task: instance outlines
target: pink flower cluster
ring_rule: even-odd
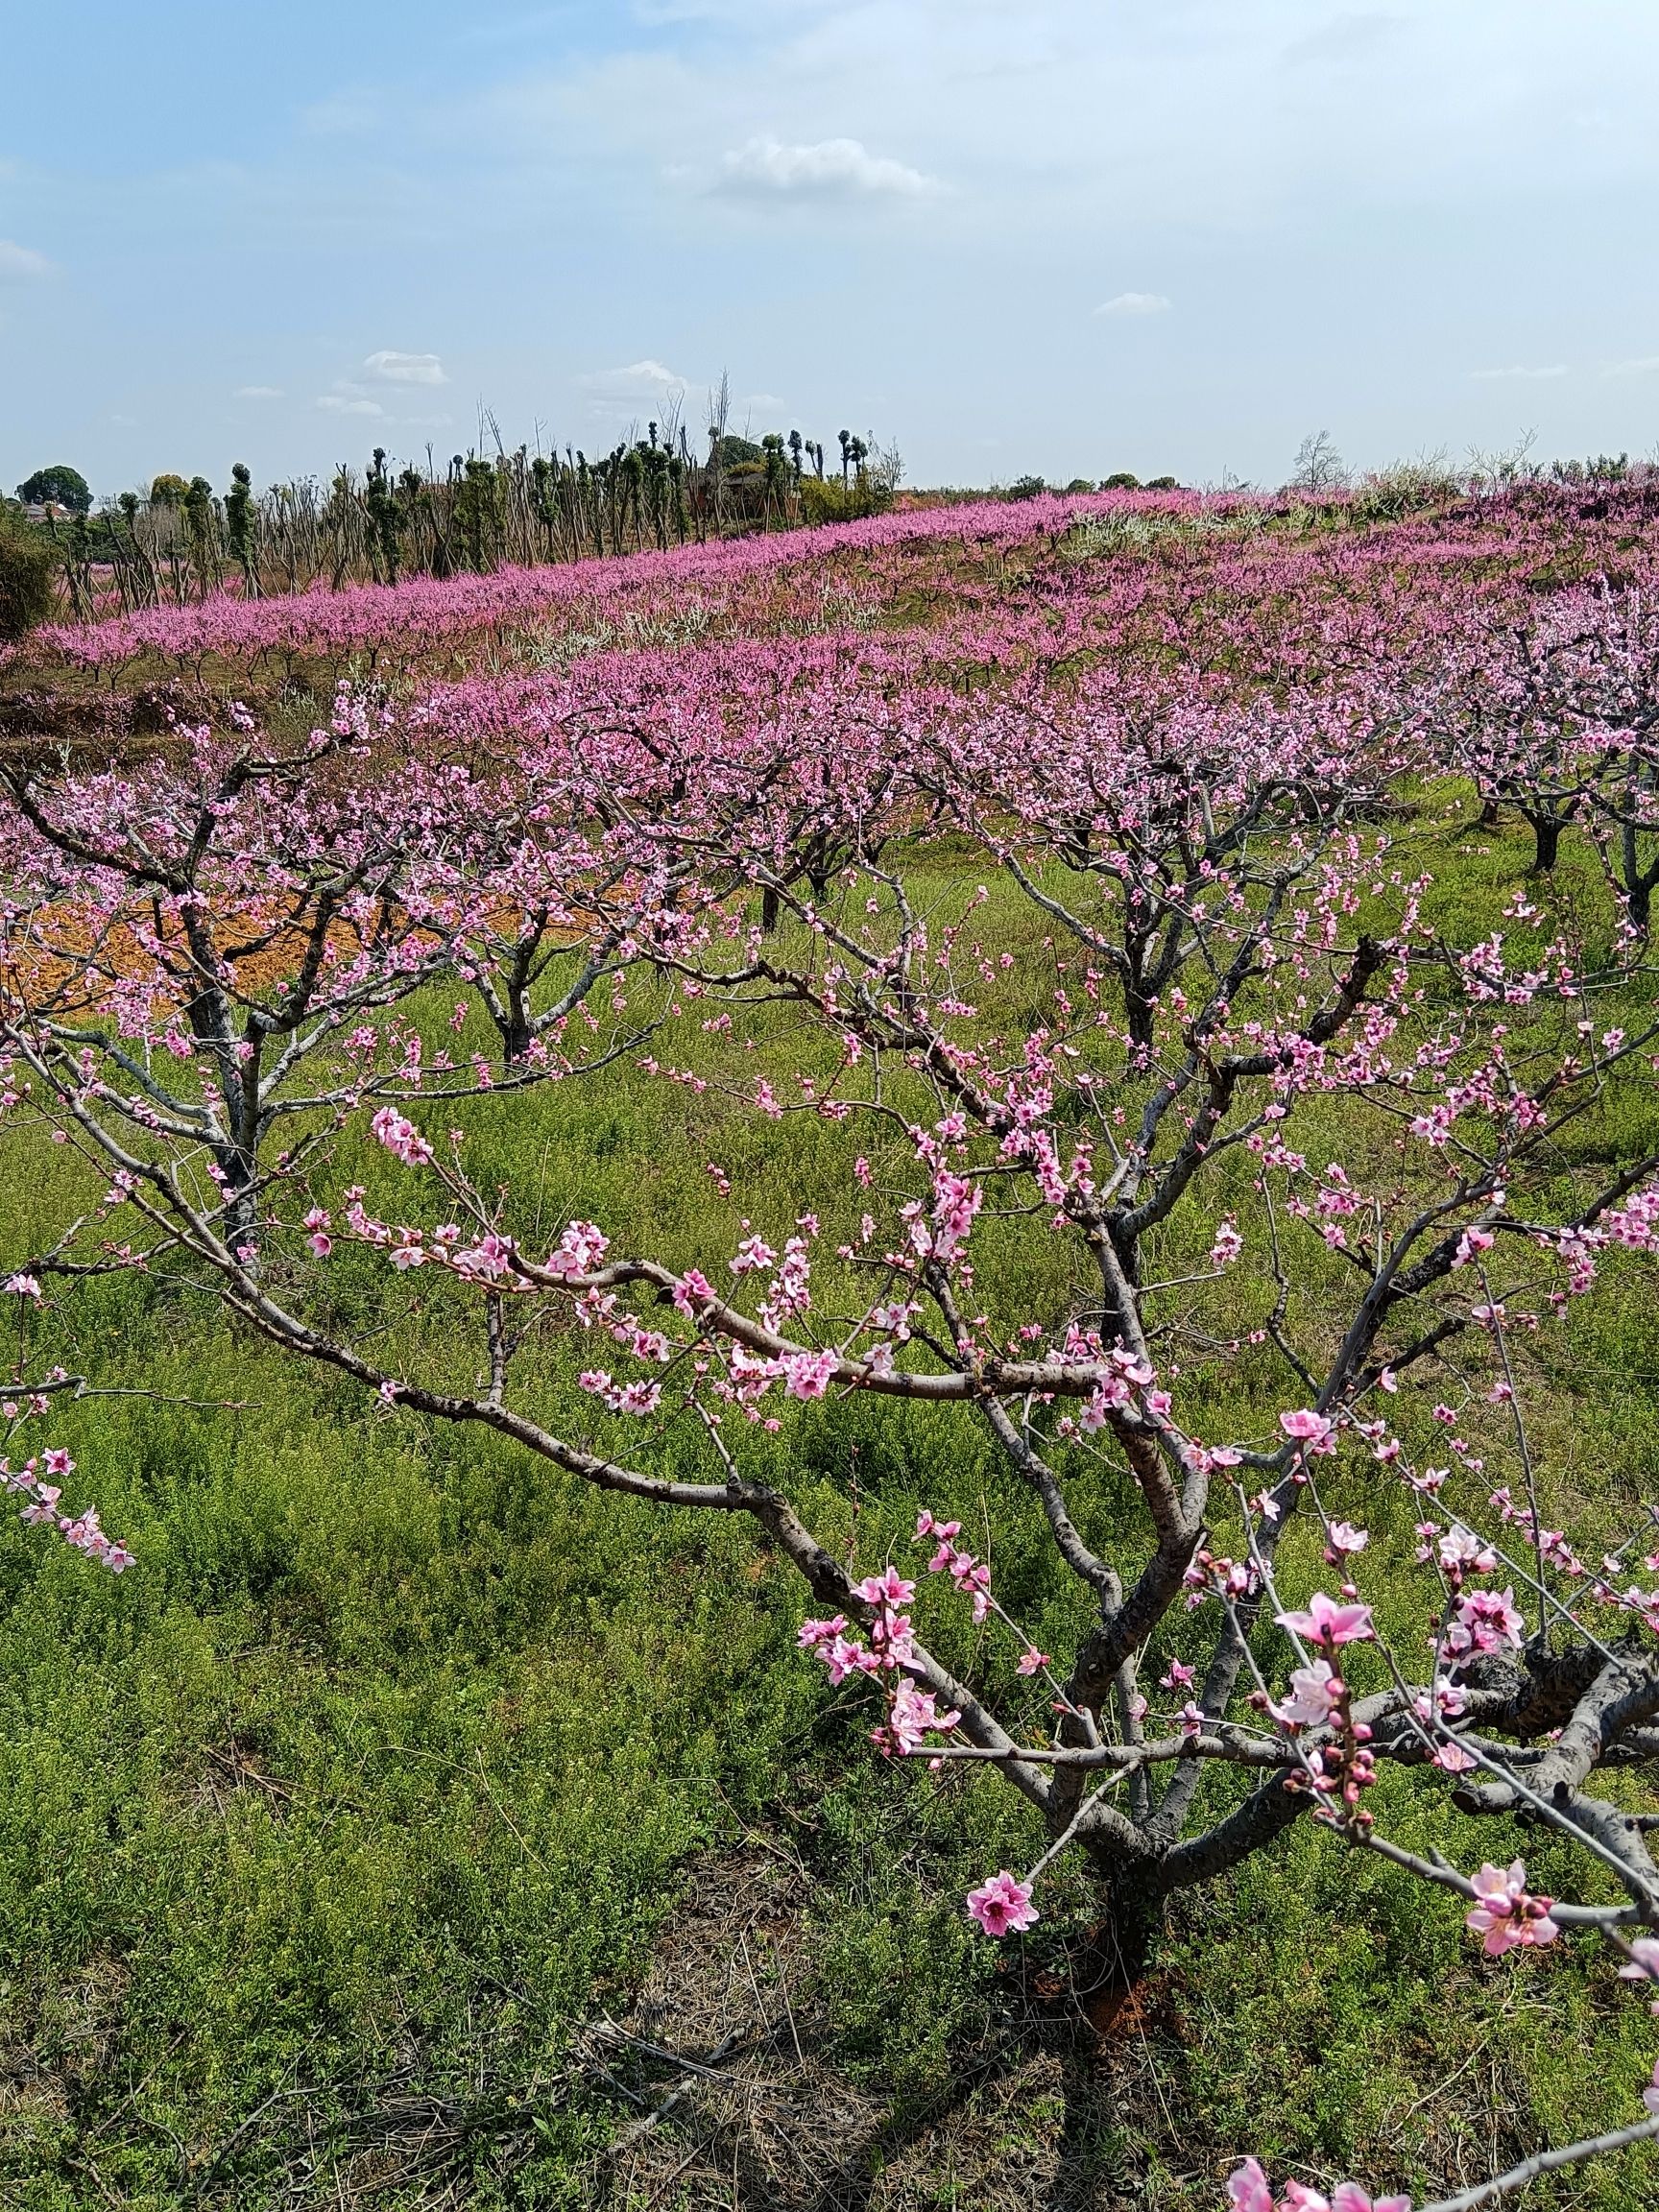
[[[914,1599],[915,1585],[890,1566],[879,1575],[866,1577],[855,1586],[855,1595],[874,1610],[866,1645],[843,1615],[806,1621],[798,1633],[799,1647],[820,1657],[835,1685],[855,1671],[874,1676],[905,1669],[914,1657],[913,1626],[906,1608]],[[938,1719],[936,1726],[954,1726],[959,1715]],[[886,1749],[885,1733],[877,1730],[875,1739]]]
[[[933,1541],[935,1548],[926,1564],[929,1574],[948,1574],[955,1588],[970,1600],[974,1624],[982,1624],[993,1608],[990,1567],[955,1541],[960,1534],[960,1524],[953,1521],[939,1521],[926,1508],[918,1517],[914,1538],[919,1542]]]
[[[414,1124],[396,1108],[389,1105],[381,1107],[373,1116],[371,1124],[372,1132],[377,1141],[407,1166],[427,1165],[433,1158],[432,1148]]]
[[[1016,1878],[1007,1869],[1001,1869],[967,1895],[967,1911],[985,1936],[996,1937],[1026,1932],[1041,1916],[1032,1903],[1032,1886]]]
[[[1554,1941],[1561,1931],[1550,1917],[1551,1898],[1527,1892],[1525,1863],[1517,1858],[1505,1871],[1486,1862],[1472,1880],[1478,1901],[1465,1917],[1469,1930],[1483,1936],[1482,1949],[1488,1957],[1498,1958],[1514,1947],[1539,1948]]]
[[[59,1511],[62,1480],[75,1470],[71,1454],[60,1448],[49,1448],[15,1470],[6,1458],[0,1457],[0,1486],[24,1500],[19,1518],[28,1526],[50,1527],[71,1547],[118,1575],[133,1563],[133,1554],[103,1529],[96,1507],[88,1506],[77,1517]]]
[[[1291,2180],[1276,2200],[1259,2161],[1252,2157],[1246,2159],[1228,2178],[1227,2189],[1232,2212],[1411,2212],[1410,2197],[1403,2194],[1375,2198],[1359,2184],[1344,2180],[1328,2195],[1309,2185]]]
[[[1314,1593],[1306,1610],[1283,1612],[1276,1616],[1280,1624],[1317,1646],[1333,1649],[1348,1643],[1372,1640],[1374,1633],[1370,1607],[1361,1603],[1338,1604],[1323,1592]]]

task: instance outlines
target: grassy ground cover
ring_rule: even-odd
[[[103,1384],[152,1393],[85,1402],[60,1423],[87,1490],[140,1560],[119,1582],[7,1522],[0,1540],[0,2192],[18,2206],[421,2205],[1214,2206],[1229,2155],[1252,2148],[1281,2171],[1370,2165],[1444,2181],[1477,2177],[1520,2150],[1625,2119],[1651,2060],[1651,2023],[1587,1945],[1486,1965],[1462,1935],[1456,1907],[1303,1827],[1229,1882],[1184,1904],[1146,1988],[1112,2017],[1096,2002],[1083,1887],[1051,1884],[1040,1932],[1016,1957],[974,1939],[959,1899],[987,1867],[1034,1855],[1036,1821],[987,1779],[884,1767],[864,1740],[872,1714],[793,1653],[800,1595],[739,1529],[600,1498],[495,1439],[384,1415],[345,1383],[284,1365],[180,1286],[159,1279],[84,1285],[61,1307],[66,1354]],[[624,1246],[684,1263],[730,1252],[737,1223],[707,1163],[766,1198],[775,1230],[806,1206],[845,1211],[852,1135],[805,1118],[773,1122],[626,1070],[463,1110],[476,1180],[515,1185],[529,1231],[593,1216]],[[1032,1633],[1060,1641],[1076,1598],[1051,1579],[1031,1509],[964,1413],[833,1401],[794,1408],[766,1453],[816,1528],[875,1562],[925,1501],[963,1519]],[[1649,1487],[1659,1311],[1618,1271],[1541,1349],[1540,1436],[1578,1519]],[[1471,940],[1527,864],[1527,837],[1449,828],[1441,795],[1423,795],[1407,833],[1434,852],[1442,920]],[[2,1257],[30,1252],[63,1213],[77,1169],[27,1137],[8,1153]],[[987,1302],[1059,1312],[1071,1293],[1040,1238],[1011,1238],[985,1277]],[[1628,2212],[1652,2201],[1659,2167],[1637,2156],[1540,2187],[1535,2202]],[[579,1339],[552,1337],[534,1354],[545,1417],[578,1434],[592,1426]],[[1212,1352],[1198,1378],[1217,1433],[1272,1387],[1244,1353]],[[1653,1094],[1632,1086],[1581,1142],[1621,1153],[1652,1142]],[[1402,1842],[1454,1846],[1455,1815],[1418,1812],[1398,1777],[1382,1786]],[[332,1282],[343,1310],[372,1328],[378,1273],[348,1253]],[[1375,1549],[1404,1564],[1412,1543],[1407,1504],[1368,1502]],[[916,897],[973,881],[970,857],[917,855]],[[742,1042],[688,1035],[674,1054],[714,1075],[736,1065]],[[451,1310],[438,1291],[420,1321],[434,1359],[463,1358]],[[1551,901],[1586,899],[1591,856],[1570,840]],[[1214,1334],[1243,1326],[1249,1271],[1214,1293]],[[938,1645],[963,1670],[1006,1666],[941,1620]],[[1102,1479],[1085,1496],[1086,1530],[1110,1531],[1124,1504]],[[987,941],[1021,943],[1036,925],[997,893]],[[388,1191],[396,1173],[381,1154],[342,1157],[340,1172]],[[784,1064],[794,1043],[778,1014],[747,1065]],[[1166,1235],[1171,1275],[1210,1228],[1176,1218]],[[1577,1880],[1534,1835],[1526,1844],[1536,1882]],[[687,2079],[651,2050],[698,2050],[714,2071]],[[1310,1264],[1300,1292],[1315,1310],[1331,1280]]]

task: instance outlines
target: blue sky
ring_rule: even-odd
[[[606,6],[420,0],[0,0],[0,485],[61,458],[110,493],[167,467],[223,481],[239,459],[262,481],[368,453],[465,450],[491,408],[505,437],[601,447],[679,399],[695,432],[724,366],[738,425],[897,440],[913,483],[1171,471],[1187,481],[1282,480],[1302,436],[1325,426],[1353,464],[1508,446],[1530,428],[1546,455],[1659,445],[1659,7],[1651,0],[1401,0],[1347,8],[1305,0],[632,0]]]

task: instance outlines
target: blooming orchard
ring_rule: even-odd
[[[1025,1801],[1047,1840],[1030,1866],[986,1870],[965,1910],[993,1941],[1041,1926],[1046,1869],[1070,1853],[1098,1880],[1125,1975],[1141,1971],[1171,1895],[1237,1868],[1300,1820],[1458,1898],[1486,1956],[1600,1939],[1631,1982],[1659,1979],[1659,1871],[1622,1785],[1659,1755],[1659,1520],[1619,1490],[1576,1529],[1535,1432],[1544,1359],[1579,1302],[1651,1262],[1659,1232],[1655,1017],[1642,900],[1658,643],[1630,580],[1535,605],[1522,582],[1547,544],[1596,544],[1596,519],[1546,503],[1467,515],[1381,555],[1206,540],[1203,604],[1133,565],[1045,573],[1036,613],[961,601],[926,635],[833,634],[595,655],[534,676],[470,678],[407,701],[348,689],[311,738],[279,743],[231,709],[141,767],[7,774],[6,1105],[96,1164],[103,1195],[26,1274],[187,1262],[252,1329],[418,1418],[484,1426],[605,1491],[746,1519],[811,1592],[800,1647],[835,1686],[861,1685],[882,1758],[984,1769]],[[660,1083],[797,1130],[825,1162],[810,1206],[715,1166],[732,1235],[690,1256],[620,1249],[605,1220],[540,1228],[528,1194],[475,1174],[452,1101],[594,1074],[624,1054]],[[850,1566],[767,1467],[766,1445],[797,1404],[864,1395],[921,1424],[953,1407],[981,1425],[1046,1551],[1054,1599],[1038,1645],[948,1499],[924,1500],[910,1545]],[[1475,918],[1442,895],[1440,854],[1472,781],[1479,803],[1584,827],[1597,897],[1557,902],[1529,882]],[[1577,1849],[1586,1895],[1557,1899],[1479,1853],[1480,1820],[1543,1828]],[[1227,2184],[1238,2212],[1399,2212],[1403,2196],[1271,2180],[1247,2160]],[[1390,1839],[1382,1776],[1470,1821],[1470,1872]],[[541,1319],[570,1344],[582,1421],[556,1425],[521,1355]],[[342,1325],[328,1285],[348,1249],[385,1268],[373,1339]],[[1659,2133],[1659,2086],[1644,2118],[1443,2201],[1460,2209],[1577,2157]],[[464,1359],[432,1350],[432,1310],[477,1329]],[[668,1435],[699,1437],[704,1473],[660,1472]],[[376,1166],[349,1181],[336,1154],[361,1131]],[[849,541],[865,554],[899,542],[886,522]]]

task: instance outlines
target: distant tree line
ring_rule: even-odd
[[[1075,477],[1063,486],[1050,485],[1045,477],[1035,474],[1023,474],[1002,489],[1002,496],[1011,499],[1032,498],[1050,491],[1062,491],[1068,493],[1084,493],[1095,491],[1166,491],[1179,489],[1178,478],[1166,473],[1143,481],[1132,472],[1121,469],[1096,482],[1089,478]]]
[[[252,596],[353,584],[578,560],[878,514],[891,505],[902,473],[898,450],[842,430],[836,456],[797,430],[749,439],[728,430],[723,387],[704,453],[694,452],[682,425],[648,423],[645,435],[591,458],[582,448],[532,453],[526,445],[398,467],[380,446],[362,471],[343,463],[327,483],[307,477],[255,489],[248,467],[238,462],[222,493],[204,475],[157,474],[145,492],[130,491],[97,505],[81,474],[63,464],[38,470],[16,489],[25,516],[12,515],[8,538],[45,548],[17,556],[32,575],[44,565],[47,612],[54,568],[71,618],[200,600],[227,588]],[[0,614],[0,634],[15,636],[41,619],[40,589],[32,585],[13,612]]]

